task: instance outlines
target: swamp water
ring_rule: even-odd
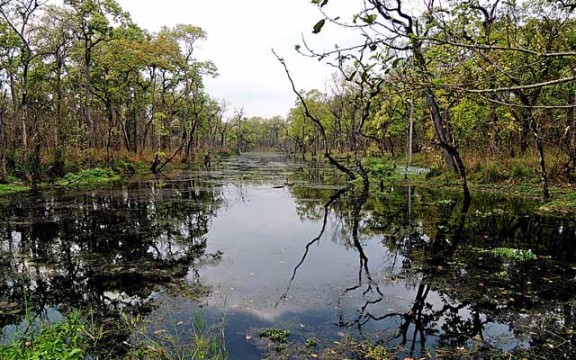
[[[260,359],[275,345],[260,339],[261,330],[272,328],[291,330],[288,341],[301,347],[292,358],[308,358],[348,336],[382,342],[396,357],[434,357],[469,349],[488,353],[519,351],[541,358],[576,357],[575,339],[576,271],[576,220],[572,217],[555,217],[536,214],[537,203],[478,195],[468,205],[456,194],[410,187],[384,187],[382,192],[368,194],[350,187],[337,171],[325,165],[299,163],[275,154],[247,154],[222,160],[214,169],[173,173],[159,179],[145,178],[101,190],[54,192],[10,196],[0,199],[0,335],[5,343],[22,327],[25,311],[40,320],[56,321],[71,309],[82,309],[102,330],[113,329],[114,337],[97,349],[99,359],[120,357],[134,339],[133,334],[116,330],[127,314],[141,318],[150,337],[170,336],[172,350],[189,345],[199,318],[208,325],[223,322],[229,359]],[[310,350],[303,347],[308,338],[319,344]]]

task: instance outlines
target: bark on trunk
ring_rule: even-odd
[[[539,157],[540,169],[541,179],[543,192],[543,196],[546,200],[550,198],[548,179],[548,176],[546,168],[543,143],[541,139],[539,131],[538,126],[534,118],[531,118],[530,122],[532,131],[536,141],[537,149]]]
[[[572,107],[568,109],[567,115],[568,137],[567,142],[569,159],[566,167],[566,171],[568,179],[572,182],[576,168],[576,110]],[[571,97],[571,101],[574,106],[576,106],[576,91]]]
[[[86,38],[85,43],[85,62],[84,75],[85,79],[84,90],[84,121],[86,128],[86,134],[88,139],[88,143],[92,145],[92,130],[91,107],[91,72],[90,74],[91,66],[91,46],[88,40]]]
[[[7,183],[8,177],[7,169],[6,152],[6,145],[7,147],[5,136],[5,116],[6,110],[2,102],[0,109],[0,183]]]

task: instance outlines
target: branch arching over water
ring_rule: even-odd
[[[291,76],[287,66],[284,59],[279,56],[273,49],[272,52],[276,58],[282,65],[289,80],[293,91],[297,96],[302,104],[306,118],[313,122],[318,128],[322,136],[323,145],[324,151],[324,155],[328,160],[329,163],[337,168],[341,171],[348,175],[351,180],[355,180],[356,176],[353,171],[352,171],[345,166],[339,162],[332,156],[328,147],[327,135],[325,129],[320,120],[311,113],[307,104],[304,98],[301,93],[297,91],[294,81]]]

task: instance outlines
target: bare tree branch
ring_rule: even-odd
[[[304,108],[305,113],[306,117],[316,124],[322,136],[324,149],[324,155],[328,160],[330,164],[335,166],[341,171],[348,175],[351,180],[355,180],[356,176],[353,171],[349,169],[336,160],[330,153],[328,146],[327,136],[324,127],[318,118],[312,115],[306,102],[304,98],[301,93],[296,90],[295,84],[292,78],[285,62],[283,58],[281,58],[272,48],[272,52],[277,59],[282,65],[289,80],[293,91],[297,96],[302,104]]]

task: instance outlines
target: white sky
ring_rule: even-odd
[[[302,35],[318,49],[330,49],[336,44],[350,43],[353,36],[349,31],[327,24],[319,35],[312,34],[313,26],[322,16],[310,0],[163,0],[159,1],[127,0],[117,0],[124,10],[128,11],[139,26],[152,31],[158,31],[163,25],[171,27],[180,23],[200,26],[207,32],[208,40],[200,45],[197,58],[211,60],[217,65],[219,76],[215,79],[206,81],[208,93],[216,99],[226,99],[229,117],[236,108],[244,107],[245,116],[271,117],[275,115],[286,116],[296,99],[281,65],[270,52],[272,48],[286,60],[298,89],[325,89],[333,69],[329,66],[296,53],[294,45],[301,43]],[[343,19],[351,19],[354,7],[361,2],[350,0],[331,0],[326,8],[330,14],[341,15]]]

